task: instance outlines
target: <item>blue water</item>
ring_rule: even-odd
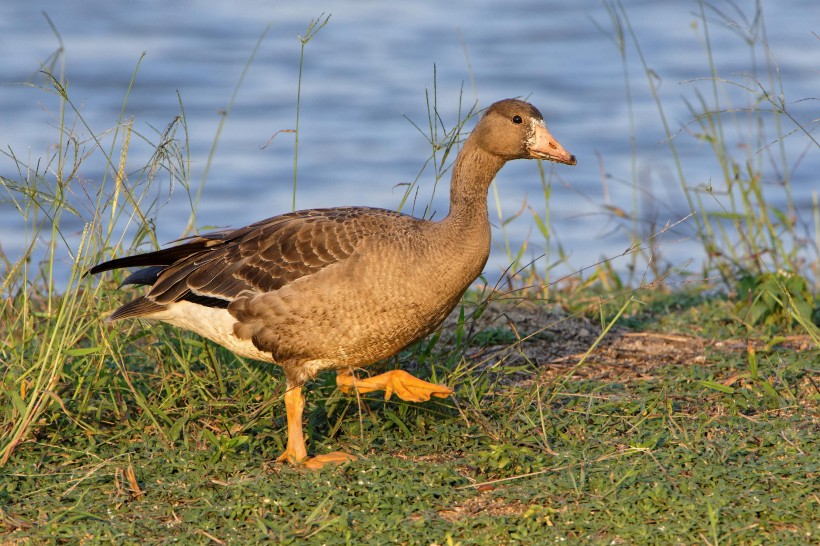
[[[55,69],[65,75],[70,99],[108,151],[131,78],[140,64],[124,113],[136,130],[153,142],[184,106],[190,140],[191,182],[195,189],[201,179],[220,118],[260,35],[270,25],[223,130],[198,210],[198,226],[239,226],[291,209],[294,133],[274,133],[294,128],[300,47],[309,20],[331,13],[330,22],[306,45],[301,99],[297,208],[356,204],[397,208],[407,183],[414,182],[430,154],[430,146],[411,122],[427,129],[427,100],[436,92],[438,112],[449,129],[458,119],[460,99],[465,112],[476,100],[480,106],[511,96],[526,96],[543,111],[553,134],[579,160],[577,167],[547,166],[554,185],[550,206],[553,237],[547,250],[528,209],[504,228],[514,250],[528,239],[527,258],[535,258],[548,250],[555,261],[559,244],[571,257],[557,271],[565,273],[622,253],[632,242],[606,206],[632,211],[634,198],[628,103],[625,96],[623,67],[607,11],[599,1],[425,1],[392,3],[369,0],[301,3],[173,1],[114,2],[97,0],[77,2],[35,1],[0,3],[0,147],[45,171],[59,139],[59,104],[54,94],[18,82],[45,83],[38,67],[60,46],[42,12],[52,19],[66,48]],[[677,0],[623,1],[645,57],[657,76],[659,92],[690,185],[718,183],[721,174],[707,143],[691,136],[696,129],[683,98],[696,102],[696,90],[712,97],[698,2]],[[820,52],[820,11],[815,0],[770,1],[762,3],[768,49],[755,48],[760,67],[770,55],[777,68],[775,84],[796,121],[815,129],[819,110],[816,98]],[[632,45],[627,48],[636,128],[636,178],[641,184],[641,218],[660,226],[688,215],[655,104]],[[754,71],[750,50],[738,34],[750,26],[727,2],[714,3],[738,24],[731,25],[709,10],[711,44],[720,77],[752,86],[744,75]],[[497,179],[498,203],[491,193],[491,215],[496,226],[501,226],[496,210],[508,219],[526,205],[544,218],[545,205],[536,163],[520,161],[508,164]],[[798,220],[811,233],[811,194],[819,189],[820,155],[806,136],[796,131],[784,140]],[[190,211],[189,198],[180,184],[169,186],[167,173],[159,172],[156,197],[161,209],[155,220],[158,240],[165,243],[180,236]],[[752,133],[747,116],[740,112],[726,137],[740,158],[743,147],[755,149],[773,205],[783,206],[777,148],[744,141]],[[695,225],[690,219],[664,238],[663,258],[697,273],[701,246],[691,240]],[[106,164],[97,149],[81,164],[71,200],[87,218],[93,205],[85,195],[99,186]],[[0,203],[0,246],[13,261],[28,244],[24,223],[12,203]],[[67,272],[83,221],[66,214],[66,245],[58,251]],[[720,85],[722,105],[740,109],[752,106],[752,95],[727,82]],[[415,213],[421,214],[434,192],[434,174],[429,166],[419,177]],[[486,272],[492,279],[509,263],[500,229],[494,230],[494,253]],[[152,149],[134,136],[129,154],[131,179],[148,162]],[[65,122],[74,129],[81,153],[93,151],[91,133],[70,110]],[[435,191],[431,209],[438,218],[447,211],[447,178]],[[0,156],[0,175],[18,181],[20,168],[7,156]],[[774,141],[776,128],[771,119],[765,134]],[[770,80],[765,70],[756,75],[768,87]],[[783,118],[784,133],[797,127]]]

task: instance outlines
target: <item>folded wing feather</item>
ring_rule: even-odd
[[[226,307],[242,293],[262,293],[274,291],[300,278],[317,272],[330,265],[348,259],[365,238],[378,235],[384,226],[383,222],[402,215],[393,211],[359,207],[299,211],[271,218],[240,229],[218,231],[194,237],[178,245],[149,253],[112,260],[96,266],[90,270],[90,274],[126,267],[144,267],[128,277],[123,284],[150,285],[151,289],[146,295],[122,306],[108,320],[113,320],[153,314],[164,309],[168,304],[183,300],[211,307]]]

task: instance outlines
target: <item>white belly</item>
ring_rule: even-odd
[[[233,332],[233,326],[236,320],[226,309],[207,307],[182,300],[169,305],[167,309],[163,312],[143,317],[159,320],[184,329],[192,331],[223,346],[238,355],[243,357],[266,362],[275,363],[271,353],[258,350],[250,340],[243,340],[236,337]]]

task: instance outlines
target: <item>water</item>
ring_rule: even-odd
[[[0,83],[43,82],[36,70],[59,45],[41,11],[51,17],[65,44],[64,66],[70,96],[95,134],[114,127],[119,117],[126,91],[141,54],[145,53],[124,114],[134,117],[135,129],[153,140],[179,112],[179,92],[188,121],[194,185],[200,180],[220,117],[260,34],[271,25],[228,118],[206,183],[198,215],[199,226],[239,226],[291,209],[294,135],[276,131],[293,129],[300,45],[296,35],[304,34],[309,21],[324,12],[332,15],[329,24],[307,45],[303,79],[297,208],[355,204],[396,208],[406,183],[414,181],[429,154],[429,144],[408,120],[427,127],[426,92],[437,91],[439,113],[450,127],[457,118],[460,91],[467,106],[476,100],[483,106],[503,97],[526,96],[543,111],[553,134],[579,159],[578,167],[555,166],[551,209],[553,261],[558,241],[571,256],[561,273],[619,254],[631,243],[605,205],[633,209],[629,120],[620,55],[612,40],[609,16],[600,1],[471,1],[386,3],[373,0],[281,4],[261,0],[232,3],[146,1],[129,3],[88,0],[81,2],[5,2],[0,5]],[[689,184],[707,183],[721,176],[707,144],[688,136],[692,117],[681,97],[693,100],[696,89],[709,93],[708,82],[690,82],[709,75],[696,1],[623,1],[635,33],[660,83],[660,95],[676,137]],[[764,1],[766,32],[792,115],[806,127],[817,118],[817,100],[797,101],[817,95],[819,9],[814,0]],[[652,199],[641,198],[643,219],[653,215],[659,225],[683,219],[688,211],[676,179],[656,107],[632,47],[629,56],[638,142],[637,166],[640,179],[651,186]],[[29,86],[1,85],[0,90],[0,145],[26,161],[52,157],[58,138],[58,102],[53,95]],[[542,217],[546,209],[535,162],[508,163],[497,180],[500,204],[491,201],[491,216],[498,227],[497,205],[508,218],[526,203]],[[786,139],[795,199],[801,221],[811,222],[811,192],[819,189],[820,155],[799,132]],[[719,72],[725,78],[747,83],[742,74],[752,72],[748,47],[710,11],[712,47]],[[155,224],[159,242],[178,238],[188,218],[189,200],[181,188],[165,186],[158,197],[163,206]],[[12,261],[28,246],[23,222],[11,203],[0,204],[0,245]],[[528,238],[527,258],[535,258],[546,250],[528,210],[505,228],[515,250]],[[666,237],[665,258],[677,264],[699,259],[701,246],[691,241],[691,220]],[[80,168],[79,177],[90,190],[100,182],[104,166],[102,154],[96,153]],[[494,278],[509,262],[497,228],[488,275]],[[152,150],[134,137],[128,159],[131,170],[146,164]],[[434,193],[431,169],[421,175],[417,214]],[[779,205],[778,172],[764,160],[772,202]],[[432,207],[439,218],[447,211],[447,185],[436,189]],[[75,245],[83,222],[66,217],[68,246]],[[721,90],[739,106],[749,105],[749,97],[728,84]],[[742,139],[752,133],[742,126],[726,136],[735,146],[754,145]],[[13,161],[0,155],[0,175],[20,179]],[[75,124],[85,150],[91,149],[90,134],[70,113],[66,122]],[[85,203],[82,184],[74,186],[76,203]],[[738,17],[727,2],[717,2],[717,7]],[[63,250],[65,270],[58,274],[67,276],[70,252]]]

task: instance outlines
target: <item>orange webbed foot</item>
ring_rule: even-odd
[[[316,456],[305,461],[304,462],[304,467],[313,470],[317,470],[329,465],[340,465],[344,463],[357,460],[357,457],[347,453],[341,452],[333,452]]]
[[[393,370],[373,377],[357,378],[351,373],[346,371],[338,373],[336,379],[338,387],[342,392],[349,393],[354,389],[360,393],[365,393],[380,390],[384,390],[386,401],[394,393],[404,401],[418,402],[427,401],[433,396],[443,398],[453,394],[453,390],[446,386],[427,382],[417,378],[402,370]]]
[[[292,453],[287,450],[275,460],[276,462],[290,464],[296,466],[302,466],[308,469],[317,470],[329,465],[338,465],[352,461],[357,460],[357,457],[343,452],[334,452],[316,456],[311,458],[305,457],[299,457],[297,453]]]

